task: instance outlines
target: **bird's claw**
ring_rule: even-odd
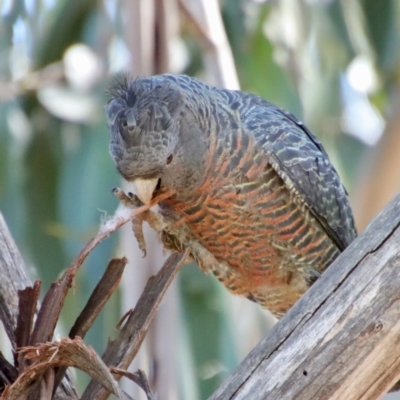
[[[112,189],[112,193],[118,198],[123,205],[129,208],[135,208],[139,207],[143,205],[143,202],[134,194],[130,192],[127,194],[121,189],[117,187]]]
[[[132,229],[135,237],[138,243],[139,247],[143,254],[143,258],[147,256],[146,245],[143,232],[143,222],[145,218],[146,211],[132,220]],[[112,189],[112,193],[118,198],[123,205],[129,208],[135,208],[139,207],[143,205],[142,201],[134,194],[131,192],[126,193],[120,188],[117,187]]]
[[[139,248],[142,252],[143,256],[143,258],[147,256],[146,244],[143,232],[143,220],[142,216],[139,216],[133,220],[132,221],[132,230],[136,239],[138,243]]]

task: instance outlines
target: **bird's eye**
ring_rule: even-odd
[[[121,123],[121,124],[125,129],[127,126],[127,122],[126,118],[122,118]]]
[[[173,158],[173,157],[172,153],[171,155],[169,155],[166,161],[167,166],[168,165],[172,162]]]

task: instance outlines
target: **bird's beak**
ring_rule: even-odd
[[[153,194],[158,182],[158,178],[150,179],[141,179],[139,178],[133,181],[133,182],[136,188],[137,194],[137,195],[141,201],[145,204],[147,204],[151,201]]]

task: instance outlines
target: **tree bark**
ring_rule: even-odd
[[[313,286],[245,359],[238,368],[208,400],[245,399],[274,399],[319,400],[326,399],[349,400],[358,399],[369,400],[381,398],[400,377],[400,193],[372,222],[366,229],[328,269]]]
[[[0,319],[10,340],[13,351],[16,351],[16,342],[15,329],[17,325],[18,313],[18,291],[23,290],[27,287],[33,286],[25,271],[25,266],[21,255],[10,233],[1,213],[0,214]],[[77,395],[72,381],[68,375],[58,389],[54,397],[55,400],[77,399]]]
[[[15,330],[17,324],[18,308],[18,291],[24,289],[28,286],[31,286],[31,282],[25,272],[25,266],[23,260],[3,218],[0,212],[0,274],[1,278],[0,287],[0,319],[3,323],[6,332],[11,342],[14,351],[16,347]]]

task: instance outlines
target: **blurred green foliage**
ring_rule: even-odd
[[[108,155],[108,134],[102,106],[105,102],[105,79],[112,63],[110,47],[128,34],[135,35],[135,27],[122,25],[124,11],[120,3],[85,0],[56,0],[46,2],[18,0],[3,3],[0,35],[0,210],[4,215],[28,265],[34,265],[45,289],[70,262],[96,230],[103,213],[111,214],[118,205],[110,191],[120,180]],[[360,161],[368,149],[368,139],[346,135],[347,131],[342,118],[353,100],[345,100],[354,93],[383,120],[399,77],[400,6],[396,0],[326,1],[267,1],[224,0],[220,2],[222,15],[235,60],[242,88],[256,93],[306,119],[307,123],[323,141],[350,189],[357,178]],[[235,323],[225,311],[226,292],[215,280],[192,266],[184,268],[180,275],[181,327],[182,346],[191,353],[180,358],[182,366],[181,397],[205,399],[237,364],[240,357],[235,350]],[[79,275],[75,294],[69,298],[63,315],[66,321],[73,321],[115,250],[117,238],[115,234],[91,254]],[[99,77],[84,89],[75,87],[64,73],[66,65],[61,62],[72,44],[83,43],[90,47],[99,61]],[[118,318],[118,299],[114,299],[97,322],[87,340],[100,354]],[[194,32],[183,29],[181,35],[188,57],[185,73],[196,75],[203,73],[202,49]],[[376,79],[375,86],[359,93],[351,85],[347,69],[356,57],[361,57]],[[60,105],[49,96],[48,86],[55,90],[56,97],[64,101]],[[50,79],[54,70],[62,73],[60,79]],[[32,77],[32,71],[42,71],[38,81]],[[83,116],[76,118],[73,106],[78,107]]]

